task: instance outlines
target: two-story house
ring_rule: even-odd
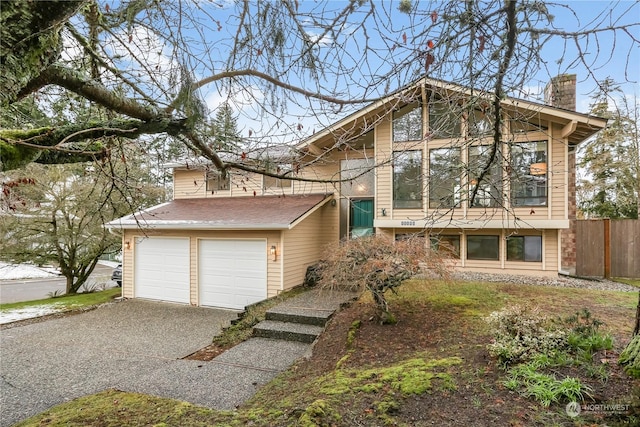
[[[240,308],[301,284],[308,266],[319,260],[328,243],[375,233],[397,239],[418,234],[435,247],[446,246],[452,252],[456,268],[473,271],[557,275],[563,264],[563,246],[571,242],[571,220],[575,218],[575,146],[606,126],[606,119],[575,113],[575,76],[560,76],[548,86],[547,96],[552,103],[564,102],[564,108],[512,98],[501,100],[499,133],[494,132],[495,115],[491,97],[456,85],[424,78],[347,117],[298,144],[295,157],[273,162],[273,170],[293,169],[292,180],[234,171],[223,177],[210,165],[173,164],[174,196],[172,201],[109,223],[108,227],[123,229],[123,295],[207,306]]]

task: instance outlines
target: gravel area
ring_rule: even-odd
[[[544,277],[520,275],[496,274],[469,272],[456,272],[453,277],[458,280],[480,281],[542,286],[590,289],[599,290],[633,292],[640,291],[639,288],[626,284],[603,279],[582,279],[568,276],[548,277]]]

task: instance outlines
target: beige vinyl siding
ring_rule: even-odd
[[[545,270],[557,272],[561,269],[558,263],[559,254],[558,239],[558,234],[562,231],[549,229],[543,231],[543,245],[545,265]]]
[[[173,174],[173,199],[196,198],[206,197],[206,187],[205,174],[204,170],[192,169],[174,169]]]
[[[383,164],[375,170],[376,180],[376,193],[375,197],[376,211],[374,217],[377,218],[381,216],[382,209],[385,209],[388,217],[394,215],[392,204],[392,176],[393,172],[392,167],[389,161],[392,152],[391,141],[391,120],[384,120],[376,127],[375,132],[376,141],[375,152],[376,163]]]
[[[230,192],[221,192],[207,195],[207,197],[227,197],[231,196],[236,197],[249,196],[253,197],[255,191],[255,195],[262,195],[262,175],[243,171],[234,171],[230,171]]]
[[[548,163],[550,172],[548,177],[550,180],[549,193],[549,200],[551,211],[551,219],[566,219],[565,209],[566,199],[566,184],[565,177],[568,172],[568,166],[566,163],[566,155],[568,148],[566,144],[563,140],[552,138],[549,143],[550,149],[550,155]],[[553,131],[553,135],[559,135],[560,131],[554,127]]]
[[[339,175],[340,165],[339,160],[332,156],[332,158],[327,158],[325,162],[312,165],[300,170],[299,177],[303,178],[321,180],[339,180]],[[339,183],[328,183],[300,181],[293,181],[293,194],[329,193],[338,193]]]
[[[303,284],[307,267],[321,259],[324,250],[329,241],[337,241],[337,232],[331,232],[338,229],[336,212],[338,212],[337,206],[332,206],[330,201],[306,218],[292,229],[283,232],[284,247],[282,252],[283,258],[283,286],[285,290]]]
[[[134,244],[135,240],[134,235],[134,230],[124,230],[122,242],[123,253],[122,258],[122,296],[125,298],[133,298],[134,296],[133,280],[134,262],[133,256],[134,252]],[[127,249],[126,242],[130,243],[130,249]]]

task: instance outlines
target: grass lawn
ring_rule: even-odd
[[[64,296],[24,302],[0,304],[0,311],[11,310],[16,310],[54,304],[63,311],[73,310],[104,303],[112,300],[121,295],[121,288],[111,288],[106,290],[97,292],[77,294],[68,296]]]
[[[487,426],[522,426],[637,425],[640,413],[637,394],[640,383],[627,377],[616,363],[617,356],[631,336],[637,300],[637,293],[613,292],[488,283],[427,283],[407,282],[391,300],[390,306],[399,321],[394,325],[381,325],[371,320],[373,312],[370,302],[364,297],[336,314],[317,343],[310,359],[300,361],[261,389],[249,402],[232,412],[211,410],[174,400],[110,390],[62,404],[18,425],[23,426],[124,426],[128,425],[195,426],[215,425],[300,426],[404,425],[409,426]],[[599,330],[614,337],[611,350],[599,350],[587,358],[576,359],[553,370],[558,380],[567,377],[575,378],[590,388],[584,402],[593,406],[574,418],[566,414],[567,401],[561,400],[546,405],[522,390],[508,387],[508,372],[488,353],[487,346],[492,341],[492,332],[485,319],[490,313],[515,304],[537,305],[543,314],[566,317],[586,307],[593,317],[604,321]],[[630,407],[626,413],[595,411],[593,404],[615,404]]]
[[[634,286],[640,288],[640,279],[624,278],[614,278],[613,280],[618,282],[625,283],[629,285]]]

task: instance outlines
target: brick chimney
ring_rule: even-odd
[[[545,86],[544,95],[544,99],[545,103],[554,107],[560,108],[573,111],[576,111],[576,74],[562,74],[551,79],[549,83]]]
[[[576,274],[576,231],[577,227],[576,218],[576,146],[568,146],[568,162],[567,166],[568,178],[568,209],[569,229],[561,229],[561,271],[571,274]],[[544,97],[545,103],[554,107],[575,111],[576,109],[576,74],[563,74],[552,78],[545,88],[544,93]]]

